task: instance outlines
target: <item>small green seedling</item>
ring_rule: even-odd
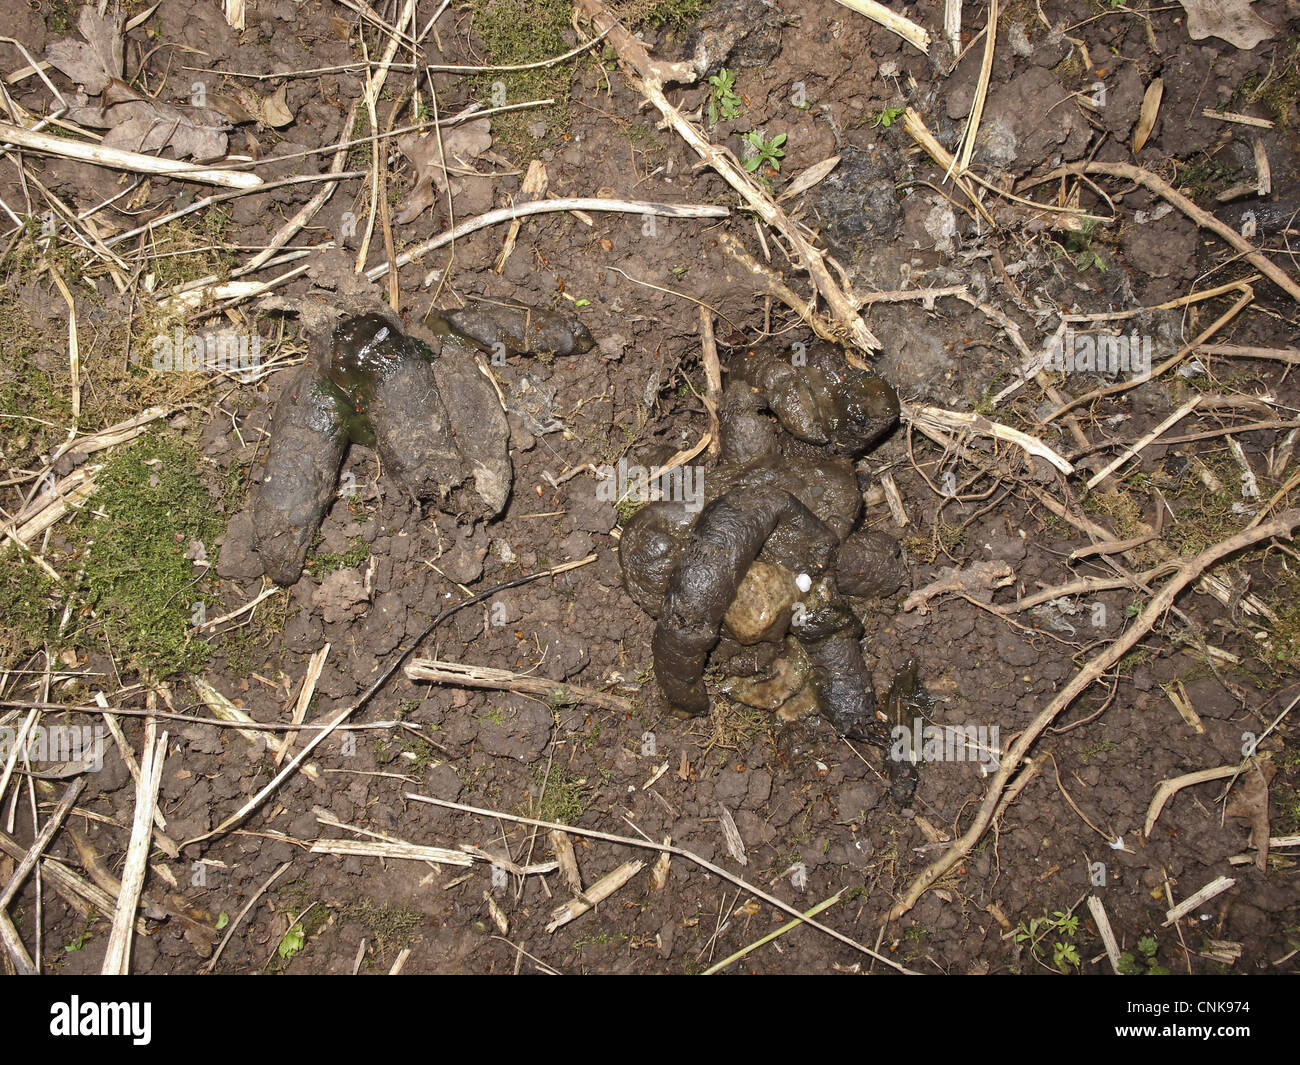
[[[303,947],[305,943],[305,932],[300,924],[295,924],[286,932],[279,945],[277,951],[280,958],[288,960],[295,956]]]
[[[1154,936],[1144,935],[1137,942],[1138,957],[1130,952],[1122,953],[1118,963],[1118,969],[1121,975],[1169,975],[1169,971],[1156,963],[1155,959],[1159,946]]]
[[[734,91],[735,74],[724,67],[716,75],[709,77],[708,82],[711,87],[711,93],[708,104],[709,125],[716,125],[720,117],[729,120],[740,116],[741,97]]]
[[[1032,952],[1037,959],[1045,965],[1046,940],[1054,933],[1058,938],[1052,944],[1052,967],[1064,974],[1067,965],[1077,968],[1082,963],[1073,939],[1078,928],[1079,919],[1070,913],[1056,910],[1050,917],[1046,915],[1020,922],[1015,938],[1017,943],[1028,943]]]
[[[904,108],[884,108],[878,113],[872,126],[888,128],[903,114]]]
[[[787,134],[778,134],[769,140],[765,139],[761,131],[756,130],[744,133],[743,138],[752,153],[742,161],[743,168],[751,173],[768,164],[775,171],[780,171],[780,161],[784,156],[783,144],[787,141]]]

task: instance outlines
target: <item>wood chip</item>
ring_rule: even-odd
[[[632,860],[624,863],[596,882],[588,889],[577,897],[553,910],[545,931],[552,933],[588,911],[622,887],[645,866],[641,860]]]
[[[556,855],[562,880],[572,893],[582,894],[582,880],[572,841],[568,834],[557,829],[551,829],[548,834]]]
[[[1087,900],[1087,905],[1097,927],[1112,969],[1116,974],[1120,974],[1120,953],[1118,944],[1103,904],[1095,895],[1090,895]]]
[[[726,807],[719,804],[720,823],[722,828],[725,844],[730,855],[742,866],[746,866],[748,862],[743,841],[733,817]]]
[[[1197,734],[1204,735],[1206,731],[1203,724],[1187,698],[1185,688],[1180,680],[1173,685],[1161,686],[1171,702],[1185,722],[1190,726],[1194,728]]]
[[[1183,902],[1167,911],[1163,925],[1167,927],[1204,903],[1236,885],[1235,879],[1220,876],[1206,885]]]

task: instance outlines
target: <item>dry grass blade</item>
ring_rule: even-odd
[[[223,13],[228,25],[234,29],[242,32],[246,27],[245,17],[246,0],[223,0]]]
[[[574,704],[585,703],[622,713],[632,713],[633,706],[630,700],[564,683],[490,667],[428,659],[412,659],[404,669],[407,678],[456,686],[482,689],[512,691],[538,696],[557,704]]]
[[[1223,344],[1204,344],[1196,346],[1195,351],[1199,353],[1232,357],[1255,358],[1284,362],[1294,365],[1300,365],[1300,348],[1278,348]]]
[[[306,272],[310,268],[304,265],[284,273],[264,282],[231,281],[207,285],[176,294],[159,301],[161,308],[178,312],[190,312],[211,301],[223,301],[227,306],[262,295],[274,288]]]
[[[563,904],[552,911],[550,920],[546,926],[546,931],[552,933],[562,926],[571,922],[591,909],[618,890],[644,868],[644,863],[639,860],[632,860],[624,863],[595,882],[578,897]]]
[[[777,203],[794,198],[816,185],[831,173],[841,160],[841,156],[835,155],[809,167],[793,180],[790,185],[777,196]]]
[[[535,201],[545,195],[549,184],[549,178],[545,165],[539,160],[535,159],[530,161],[527,171],[520,188],[519,198],[523,201]],[[502,250],[494,266],[494,272],[500,275],[513,251],[522,223],[521,219],[517,218],[512,221],[503,244]]]
[[[987,436],[1013,444],[1031,455],[1044,459],[1061,472],[1068,475],[1074,472],[1074,466],[1046,443],[1039,439],[1016,429],[994,422],[982,415],[970,412],[957,412],[926,405],[919,406],[903,403],[901,413],[902,419],[923,431],[927,429],[942,430],[961,430]]]
[[[902,120],[905,131],[922,147],[935,163],[941,166],[980,214],[992,226],[996,224],[967,180],[970,175],[956,168],[957,158],[940,144],[929,129],[921,115],[913,108],[909,106],[904,111]]]
[[[984,50],[981,67],[967,127],[964,134],[956,166],[956,172],[961,175],[967,172],[972,157],[990,79],[994,56],[998,15],[998,0],[990,0]]]
[[[1204,117],[1271,130],[1275,127],[1275,121],[1237,113],[1205,108],[1201,112]]]
[[[79,466],[90,454],[131,441],[147,432],[151,423],[174,413],[179,408],[155,406],[147,408],[134,416],[107,428],[86,436],[72,438],[60,445],[51,456],[51,465],[66,457],[68,465]]]
[[[774,940],[806,922],[801,918],[797,918],[785,923],[770,933],[751,943],[706,969],[701,975],[714,975],[722,971],[760,947]],[[841,900],[845,889],[840,891],[805,912],[805,917],[813,917]]]
[[[321,840],[311,843],[309,853],[345,855],[421,861],[465,867],[474,865],[474,859],[470,854],[446,848],[422,845],[401,841],[365,840]]]
[[[1066,560],[1072,564],[1086,558],[1103,555],[1122,555],[1156,538],[1158,533],[1154,530],[1123,540],[1110,540],[1073,549]],[[1125,581],[1116,586],[1129,586],[1129,582]]]
[[[962,7],[962,0],[945,0],[944,7],[944,35],[954,57],[958,56],[961,51]]]
[[[0,910],[0,939],[3,943],[13,963],[18,975],[36,975],[35,963],[26,949],[12,921],[6,912]]]
[[[237,732],[259,752],[267,743],[266,737],[259,731],[241,728],[237,725],[253,723],[253,719],[214,687],[199,677],[194,677],[190,680],[203,702],[215,716],[225,722],[235,723]]]
[[[484,890],[482,896],[488,908],[490,917],[502,936],[509,935],[509,923],[506,915],[489,891]]]
[[[5,529],[6,534],[26,546],[74,509],[78,509],[94,492],[96,487],[94,479],[101,466],[86,466],[57,481],[47,493],[43,493],[17,514]],[[10,543],[0,543],[0,557],[8,550]]]
[[[1163,924],[1167,927],[1206,902],[1237,884],[1234,878],[1219,876],[1182,902],[1167,911]]]
[[[512,875],[522,877],[549,874],[559,869],[559,861],[548,861],[522,866],[507,857],[495,854],[473,844],[461,844],[461,851],[473,857],[503,869]]]
[[[373,281],[383,277],[394,265],[399,268],[419,259],[424,255],[479,230],[502,222],[542,213],[568,211],[616,212],[682,218],[711,218],[726,217],[731,213],[727,208],[713,205],[672,204],[597,198],[569,198],[520,203],[494,210],[467,220],[446,231],[403,252],[394,263],[382,263],[366,271],[366,277]]]
[[[5,911],[16,895],[27,876],[40,858],[85,786],[85,779],[78,779],[69,785],[55,810],[43,826],[40,832],[20,861],[6,886],[0,894],[0,912]]]
[[[86,919],[111,913],[116,903],[115,897],[71,869],[62,862],[43,854],[41,861],[42,875],[77,913]],[[20,859],[26,851],[5,834],[0,831],[0,849],[13,858]],[[141,916],[136,923],[136,929],[139,934],[145,934],[148,929],[144,920]]]
[[[562,880],[572,893],[577,894],[583,891],[581,875],[572,841],[568,834],[558,829],[551,829],[548,834],[555,852]]]
[[[893,520],[900,528],[904,528],[910,523],[896,480],[889,470],[881,474],[880,481],[886,503],[890,511]]]
[[[924,53],[929,54],[931,38],[927,30],[874,0],[836,0],[842,5],[863,15],[894,33]]]
[[[215,628],[238,617],[242,614],[251,611],[266,599],[284,590],[279,586],[270,584],[263,588],[254,599],[233,610],[194,627],[199,631]]]
[[[156,738],[156,724],[150,717],[146,720],[145,735],[141,757],[141,776],[136,788],[136,801],[131,834],[121,880],[121,886],[101,973],[105,975],[127,975],[130,967],[130,949],[134,928],[136,912],[143,886],[152,834],[153,814],[160,786],[167,749],[168,732]]]
[[[253,189],[263,184],[263,180],[254,173],[199,166],[174,160],[89,143],[32,131],[8,122],[0,122],[0,140],[32,150],[82,161],[106,168],[164,176],[172,179],[239,189]]]
[[[292,724],[300,725],[303,721],[325,663],[331,649],[331,644],[327,643],[311,656],[300,692],[291,716]],[[298,734],[295,730],[286,733],[275,755],[274,764],[279,766],[295,741]]]
[[[1112,969],[1116,974],[1120,974],[1120,956],[1119,947],[1104,906],[1101,901],[1094,895],[1090,895],[1087,900],[1088,909],[1096,925],[1106,951],[1107,957]]]
[[[48,270],[68,308],[68,344],[71,397],[71,408],[72,426],[69,434],[75,434],[77,423],[80,419],[81,393],[80,348],[78,334],[76,308],[72,295],[58,270],[51,265]]]
[[[743,839],[732,815],[725,806],[719,805],[719,821],[722,829],[725,845],[730,856],[742,867],[748,865]]]
[[[708,446],[709,457],[716,457],[720,449],[720,436],[718,414],[718,407],[722,394],[721,370],[712,321],[712,312],[701,306],[699,310],[699,317],[701,337],[702,360],[706,381],[706,390],[704,401],[709,417],[708,435],[710,439]]]
[[[1195,395],[1137,441],[1125,449],[1101,470],[1092,476],[1086,484],[1089,489],[1093,488],[1117,470],[1126,462],[1133,458],[1175,424],[1196,409],[1201,403],[1202,397]]]

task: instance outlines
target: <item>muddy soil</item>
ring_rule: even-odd
[[[864,317],[883,345],[871,365],[909,403],[976,412],[1039,437],[1079,467],[1071,478],[978,436],[958,455],[903,426],[857,463],[866,526],[900,540],[910,583],[864,612],[862,649],[882,705],[897,673],[915,659],[929,725],[965,728],[987,749],[930,751],[906,807],[891,800],[886,752],[839,738],[823,715],[790,726],[711,691],[711,715],[684,721],[668,713],[651,677],[654,622],[623,590],[617,538],[627,514],[592,477],[595,467],[659,462],[706,432],[699,308],[708,307],[723,347],[814,341],[793,312],[760,296],[718,241],[724,230],[803,293],[808,285],[781,245],[640,101],[603,47],[563,64],[568,104],[532,111],[518,136],[472,158],[454,193],[395,229],[399,250],[517,198],[530,161],[545,164],[548,194],[731,206],[728,220],[561,213],[527,217],[499,273],[505,226],[484,228],[398,271],[402,320],[485,298],[577,313],[598,343],[585,355],[485,360],[507,404],[514,488],[503,514],[487,521],[416,502],[367,447],[352,445],[302,578],[213,634],[201,679],[258,722],[289,722],[312,656],[329,646],[303,721],[321,723],[352,703],[437,614],[472,595],[491,593],[438,625],[415,654],[553,681],[549,696],[410,681],[400,670],[237,828],[150,861],[147,931],[134,940],[134,971],[173,974],[203,970],[225,928],[274,877],[222,949],[216,972],[411,972],[697,973],[774,930],[788,915],[690,860],[574,835],[583,887],[631,861],[645,866],[596,908],[551,932],[551,912],[573,894],[557,872],[519,873],[555,857],[546,829],[412,799],[416,796],[675,845],[804,910],[841,892],[820,919],[908,970],[951,973],[1110,973],[1088,895],[1100,899],[1131,972],[1296,972],[1300,930],[1293,852],[1281,846],[1257,869],[1248,816],[1225,816],[1224,779],[1179,793],[1144,837],[1144,820],[1159,781],[1236,762],[1300,691],[1294,551],[1256,551],[1221,569],[1226,602],[1191,588],[1140,645],[1063,713],[1031,751],[1035,773],[968,857],[897,922],[879,925],[911,880],[970,825],[999,756],[1077,670],[1130,624],[1150,594],[1115,586],[1000,615],[1018,598],[1077,578],[1115,575],[1104,557],[1070,558],[1100,536],[1077,527],[1086,518],[1117,540],[1157,522],[1174,555],[1191,554],[1244,526],[1297,469],[1286,444],[1300,395],[1284,361],[1198,353],[1179,371],[1075,409],[1085,448],[1037,380],[1012,389],[1024,360],[1001,321],[957,299],[871,303]],[[1252,276],[1249,264],[1149,191],[1109,176],[1021,189],[1021,195],[1106,219],[1067,233],[1051,213],[987,193],[991,226],[902,129],[910,105],[953,150],[977,93],[986,9],[965,5],[964,57],[928,56],[831,0],[720,0],[677,22],[641,25],[655,56],[735,73],[736,113],[709,126],[709,84],[670,90],[670,98],[731,149],[784,135],[779,168],[758,167],[778,196],[815,163],[840,155],[831,177],[783,202],[832,251],[856,293],[961,285],[1039,351],[1067,314],[1144,309]],[[1171,180],[1208,211],[1248,210],[1215,195],[1253,177],[1256,139],[1271,162],[1275,203],[1296,195],[1297,111],[1297,68],[1295,4],[1261,0],[1253,8],[1276,32],[1251,50],[1189,37],[1182,10],[1053,0],[1004,10],[972,168],[1000,188],[1081,160],[1136,163]],[[264,158],[264,179],[324,172],[362,85],[357,20],[350,7],[250,0],[246,30],[227,27],[217,4],[163,3],[128,39],[127,69],[173,100],[195,78],[215,92],[286,87],[291,125],[235,127],[230,151]],[[217,616],[254,600],[265,587],[250,493],[261,477],[272,415],[295,371],[291,366],[246,386],[223,377],[165,428],[200,447],[211,483],[240,474],[208,572]],[[158,801],[172,842],[207,836],[273,777],[314,734],[300,731],[284,753],[217,723],[191,680],[179,676],[165,688],[169,748]],[[118,876],[136,803],[131,774],[111,739],[68,823]],[[46,882],[40,915],[43,966],[63,974],[100,971],[108,923],[74,908]],[[891,972],[889,965],[803,927],[731,964],[742,972]],[[62,660],[53,699],[145,709],[145,698],[102,641]],[[231,200],[223,238],[246,261],[319,187],[303,183]],[[1295,345],[1297,305],[1274,285],[1255,279],[1253,301],[1212,342],[1275,349]],[[352,266],[367,232],[369,174],[343,181],[294,248],[334,242]],[[1151,340],[1159,363],[1233,305],[1238,291],[1109,323]],[[1300,832],[1300,765],[1292,719],[1283,717],[1260,747],[1272,757],[1270,835]],[[26,152],[23,167],[77,211],[120,193],[117,172]],[[424,62],[484,64],[483,3],[451,5],[423,44]],[[104,214],[106,233],[133,228],[205,193],[161,178]],[[1005,562],[1005,586],[904,610],[902,600],[951,568]],[[35,57],[76,22],[62,6],[3,0],[10,30]],[[47,370],[66,375],[66,309],[47,275],[32,276],[26,306],[52,337]],[[330,852],[331,840],[480,848],[472,866]],[[1206,403],[1091,493],[1083,482],[1196,394]],[[283,301],[340,293],[338,259],[320,254],[275,294]],[[481,77],[434,73],[438,114],[455,114],[494,91]],[[40,701],[41,653],[7,661],[6,699]],[[1164,93],[1154,130],[1135,158],[1131,142],[1147,85],[1160,76]],[[295,316],[248,304],[238,311],[266,337],[298,337]],[[1237,883],[1167,927],[1166,911],[1222,874]],[[1042,379],[1072,397],[1117,380],[1083,369]],[[31,76],[9,90],[35,116],[51,111],[50,91]],[[382,154],[395,204],[416,182],[405,155]],[[36,896],[30,883],[10,910],[27,943],[35,943]],[[1297,247],[1296,223],[1284,217],[1255,238],[1273,250]],[[25,194],[11,160],[0,163],[0,199],[17,210]],[[941,38],[942,3],[918,0],[904,11]],[[1160,558],[1139,546],[1112,562],[1140,574]],[[1178,438],[1245,421],[1270,423],[1232,437]],[[23,795],[11,835],[24,850],[34,835]],[[62,833],[48,852],[81,870],[85,859]],[[624,711],[575,700],[574,687],[626,700]],[[376,221],[365,263],[387,261],[382,225]],[[584,565],[497,593],[516,579],[589,558]],[[411,76],[394,71],[380,124]],[[1205,116],[1206,109],[1268,120],[1268,128]],[[120,727],[138,752],[144,726],[132,715]],[[6,514],[21,509],[23,487],[5,487]],[[0,44],[6,73],[27,61]],[[1243,461],[1259,492],[1241,494]],[[99,720],[47,713],[45,724]],[[1074,524],[1051,511],[1068,499]]]

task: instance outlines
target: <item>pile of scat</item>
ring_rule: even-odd
[[[720,687],[734,700],[772,711],[789,722],[820,711],[841,735],[889,749],[887,735],[861,648],[863,629],[853,604],[895,593],[908,577],[897,541],[861,526],[864,499],[854,463],[898,425],[899,403],[895,392],[883,379],[849,366],[839,348],[820,343],[746,353],[732,360],[718,410],[721,438],[717,464],[703,471],[703,502],[665,499],[642,506],[624,526],[619,548],[625,586],[632,598],[657,621],[653,642],[654,676],[671,710],[685,717],[709,711],[704,675],[709,664],[727,676]],[[894,764],[892,773],[894,798],[907,799],[916,779],[911,766]]]
[[[344,454],[350,441],[377,450],[387,471],[417,500],[469,519],[490,519],[505,509],[514,476],[508,452],[509,429],[497,394],[476,363],[481,353],[574,355],[592,348],[592,336],[580,322],[559,314],[522,307],[482,304],[471,310],[435,311],[425,319],[423,331],[432,344],[403,333],[402,323],[389,312],[357,314],[340,322],[289,381],[273,416],[263,478],[254,503],[254,547],[269,578],[288,586],[299,580],[311,542],[335,496]]]

